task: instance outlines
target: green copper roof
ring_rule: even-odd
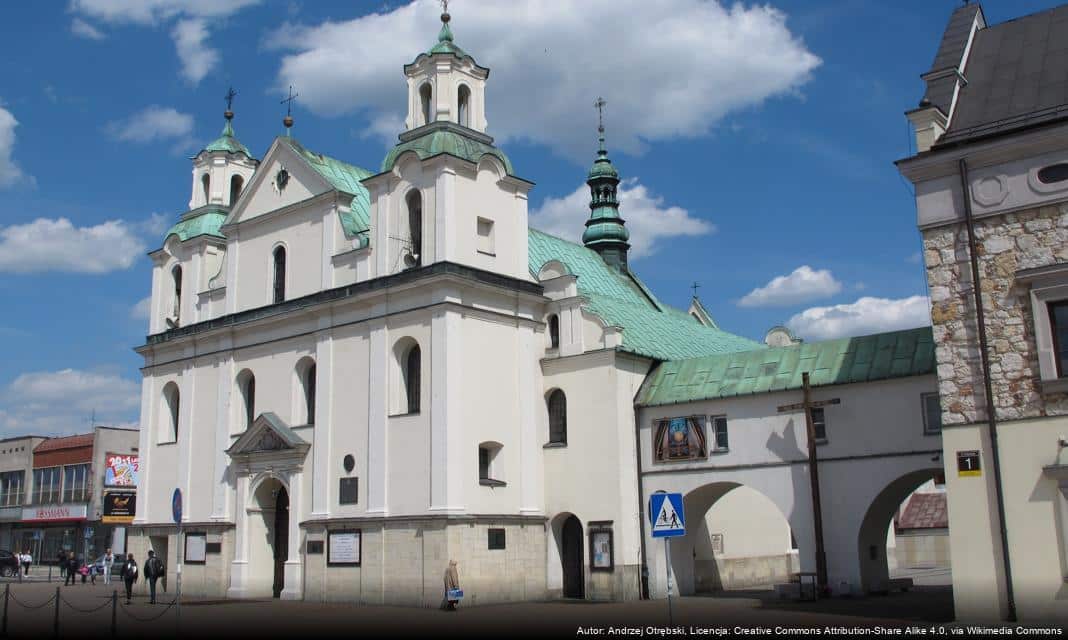
[[[220,137],[205,147],[201,152],[216,152],[241,153],[245,154],[249,159],[253,157],[247,148],[236,139],[232,126],[231,121],[227,120]]]
[[[441,154],[448,154],[476,164],[484,155],[492,155],[502,162],[508,175],[515,175],[511,162],[503,152],[492,145],[492,138],[485,137],[489,142],[476,138],[471,131],[467,131],[458,125],[447,122],[436,122],[420,128],[427,130],[419,135],[407,139],[403,137],[400,143],[390,150],[382,163],[381,173],[390,171],[401,154],[412,150],[423,160]]]
[[[221,238],[226,237],[221,233],[220,229],[228,214],[226,209],[213,206],[206,206],[188,212],[182,215],[178,223],[171,227],[164,236],[164,243],[171,235],[177,235],[179,240],[183,242],[198,236],[205,235]]]
[[[453,35],[447,22],[443,22],[438,38],[438,43],[427,52],[430,55],[441,53],[450,53],[462,57],[471,57],[453,42]]]
[[[361,168],[307,149],[294,138],[287,136],[278,139],[290,146],[315,171],[337,190],[352,196],[349,212],[341,212],[340,218],[346,236],[350,237],[363,233],[365,241],[370,227],[369,219],[370,209],[369,194],[361,181],[372,174],[367,170]]]
[[[582,307],[603,319],[608,325],[623,327],[621,350],[659,360],[672,360],[760,348],[762,344],[715,328],[701,325],[684,311],[661,304],[635,276],[612,269],[595,251],[534,229],[528,229],[529,271],[536,276],[547,262],[555,260],[565,265],[570,273],[576,276],[579,293],[588,300]]]
[[[618,179],[619,175],[617,171],[609,158],[607,153],[603,131],[601,131],[599,138],[599,147],[598,156],[591,168],[588,175],[588,180],[605,177]]]
[[[934,346],[931,327],[914,329],[857,337],[695,358],[662,363],[646,381],[639,392],[637,404],[644,406],[662,405],[732,397],[747,394],[800,389],[802,385],[802,372],[809,372],[811,386],[826,386],[932,374],[935,370]]]
[[[627,242],[629,239],[629,232],[621,222],[621,219],[616,215],[610,217],[593,215],[593,218],[605,217],[604,221],[588,225],[585,230],[582,237],[583,244],[588,245],[604,242]]]

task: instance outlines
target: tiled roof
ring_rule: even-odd
[[[1068,117],[1068,4],[978,30],[975,34],[964,71],[966,82],[960,90],[950,125],[938,144],[943,145],[1057,121]]]
[[[294,138],[287,136],[278,138],[290,147],[307,162],[309,166],[337,190],[353,196],[349,212],[343,212],[340,216],[343,228],[347,236],[351,237],[369,230],[369,219],[370,207],[369,194],[361,181],[373,174],[369,171],[361,168],[307,149]]]
[[[586,298],[585,309],[603,319],[609,326],[621,326],[623,338],[621,350],[659,360],[669,360],[760,348],[760,343],[699,323],[685,312],[660,303],[636,277],[623,274],[609,267],[597,253],[585,247],[530,228],[528,235],[529,269],[535,277],[544,265],[553,260],[560,261],[575,277],[580,295]]]
[[[948,528],[947,495],[943,492],[936,493],[914,493],[898,518],[897,524],[899,529],[921,529]]]
[[[645,406],[662,405],[722,398],[757,393],[800,389],[802,385],[802,372],[810,372],[810,386],[825,386],[929,374],[935,371],[934,346],[931,327],[919,328],[865,336],[718,355],[662,363],[646,381],[639,393],[637,404]]]
[[[219,238],[225,237],[220,229],[228,214],[228,209],[210,205],[184,213],[176,224],[170,228],[164,236],[164,241],[172,235],[177,235],[182,242],[201,235],[207,235]]]
[[[44,441],[34,448],[34,453],[39,453],[63,449],[79,448],[93,445],[94,437],[92,433],[64,437],[52,438]]]

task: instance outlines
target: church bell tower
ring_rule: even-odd
[[[597,252],[607,264],[620,271],[628,271],[629,232],[625,227],[625,221],[619,216],[618,187],[621,180],[606,151],[603,120],[603,109],[607,102],[600,98],[594,103],[599,112],[599,145],[598,156],[590,170],[587,181],[591,194],[590,207],[591,211],[582,239],[585,246]]]
[[[231,88],[225,97],[227,102],[227,108],[224,114],[225,124],[220,136],[199,152],[193,159],[193,182],[189,210],[211,205],[232,206],[259,164],[246,147],[236,138],[232,123],[233,117],[232,102],[237,93]]]

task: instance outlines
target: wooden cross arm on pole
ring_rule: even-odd
[[[784,405],[778,407],[778,412],[787,412],[804,410],[807,407],[815,408],[833,405],[837,405],[841,403],[840,398],[833,398],[833,399],[818,401],[814,401],[807,403],[803,402]]]

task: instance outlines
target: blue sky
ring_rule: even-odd
[[[891,162],[911,154],[911,134],[903,112],[917,104],[926,72],[955,1],[790,0],[722,6],[706,0],[454,0],[450,5],[456,42],[491,70],[486,101],[490,130],[522,176],[537,183],[530,200],[532,225],[577,238],[586,212],[583,180],[596,148],[595,97],[605,95],[609,150],[625,180],[623,207],[635,247],[632,266],[663,300],[685,308],[696,280],[703,302],[723,328],[757,339],[775,324],[787,324],[808,340],[925,324],[926,292],[912,193]],[[6,8],[0,51],[0,291],[7,302],[0,314],[0,436],[26,432],[69,433],[85,430],[94,409],[99,423],[135,424],[139,410],[140,360],[131,348],[143,342],[147,321],[136,306],[150,291],[150,264],[144,252],[159,247],[162,233],[186,208],[191,182],[189,156],[219,134],[227,87],[237,88],[235,128],[239,138],[259,156],[281,130],[283,88],[295,85],[294,133],[308,148],[375,169],[397,134],[406,85],[400,67],[435,42],[438,24],[436,3],[239,0],[76,0],[65,3],[16,3]],[[989,0],[983,3],[988,22],[995,23],[1056,5],[1052,0]]]

